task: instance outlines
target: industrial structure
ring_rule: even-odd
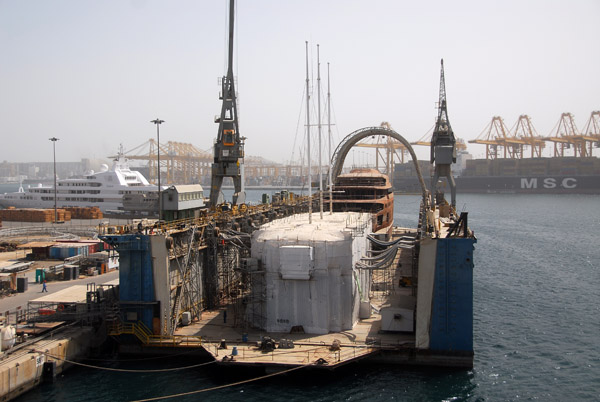
[[[357,147],[372,148],[376,149],[375,160],[375,168],[383,173],[393,180],[394,165],[398,162],[403,163],[407,160],[410,155],[406,146],[392,137],[385,135],[370,137],[371,141],[368,138],[354,145]],[[390,130],[393,130],[391,124],[385,121],[380,124],[380,127]]]
[[[230,0],[229,11],[229,30],[228,65],[227,74],[222,79],[222,90],[220,96],[223,102],[220,116],[214,120],[219,124],[217,137],[213,147],[214,161],[212,165],[210,195],[210,206],[215,207],[220,201],[222,184],[225,177],[231,177],[234,185],[234,193],[232,201],[234,205],[245,202],[243,165],[244,155],[244,137],[240,137],[237,109],[235,82],[233,74],[233,50],[235,6],[234,0]]]
[[[494,116],[491,121],[476,139],[468,141],[469,143],[486,145],[486,159],[522,159],[526,157],[525,148],[530,147],[530,158],[540,158],[547,141],[554,144],[553,157],[567,157],[564,150],[573,148],[573,156],[583,158],[591,157],[593,147],[600,147],[600,111],[593,111],[583,131],[579,132],[572,113],[562,113],[559,120],[548,136],[542,136],[537,133],[529,115],[520,115],[513,129],[508,129],[502,118],[498,116]]]
[[[442,177],[446,178],[451,191],[451,203],[452,207],[456,207],[456,187],[451,170],[451,165],[456,162],[456,140],[448,118],[443,61],[443,58],[441,62],[440,85],[438,111],[438,115],[432,137],[430,150],[430,163],[435,164],[434,173],[431,183],[431,193],[433,198],[436,195],[438,186],[438,179]],[[432,199],[431,205],[435,205]]]
[[[584,159],[591,157],[593,148],[600,146],[600,111],[593,111],[582,130],[578,130],[572,114],[564,113],[550,135],[544,136],[538,133],[529,115],[520,115],[512,129],[508,128],[502,117],[495,116],[476,139],[468,141],[468,143],[485,145],[488,164],[493,160],[541,158],[547,142],[551,142],[555,146],[553,155],[556,159],[575,157]],[[188,143],[169,141],[161,145],[161,162],[162,180],[166,185],[181,184],[201,184],[208,188],[214,159],[211,153]],[[293,186],[299,188],[304,184],[303,177],[307,172],[307,167],[300,164],[284,164],[272,162],[256,156],[245,156],[244,161],[245,184],[249,186]],[[394,172],[394,165],[403,164],[412,170],[412,164],[406,163],[408,154],[405,146],[389,136],[374,136],[363,140],[354,146],[376,150],[375,167],[387,174],[393,182],[395,173],[403,176],[403,172]],[[150,182],[156,183],[157,145],[155,139],[151,139],[127,151],[125,155],[130,160],[144,161],[147,167],[142,169]],[[431,146],[431,140],[433,128],[418,140],[409,145]],[[467,150],[464,139],[456,138],[455,146],[458,154]],[[382,122],[381,127],[391,129],[389,122]],[[312,166],[313,175],[318,173],[318,166]],[[566,151],[571,149],[573,155],[569,156]],[[554,164],[562,164],[558,159]]]
[[[423,178],[419,175],[422,199],[418,229],[373,232],[376,215],[370,208],[377,199],[369,199],[368,212],[332,212],[310,223],[306,210],[317,201],[317,197],[299,198],[283,191],[274,203],[257,206],[233,205],[231,209],[221,207],[201,216],[152,227],[153,234],[142,226],[136,234],[106,235],[100,236],[118,252],[121,258],[120,304],[109,333],[121,343],[121,351],[142,352],[158,347],[201,347],[220,363],[281,367],[315,365],[332,368],[364,357],[385,356],[395,362],[470,367],[473,362],[472,326],[472,249],[476,240],[467,227],[466,213],[457,216],[453,208],[438,196],[434,208]],[[352,147],[367,137],[390,136],[405,146],[415,163],[416,156],[408,141],[394,131],[379,127],[368,127],[349,134],[338,146],[333,156],[332,176],[339,178],[346,156]],[[341,333],[355,337],[351,343],[336,338]],[[226,345],[235,345],[234,352],[229,353]],[[294,349],[276,353],[274,349]],[[448,289],[454,289],[450,299]]]

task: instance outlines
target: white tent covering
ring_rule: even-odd
[[[367,252],[367,239],[371,226],[371,214],[349,213],[324,213],[322,221],[318,214],[313,214],[312,224],[308,224],[308,214],[301,214],[277,220],[263,226],[252,235],[252,257],[260,261],[266,279],[252,286],[262,286],[266,289],[253,289],[264,296],[260,302],[264,313],[262,324],[267,332],[289,332],[293,327],[302,326],[305,333],[323,334],[351,329],[358,319],[360,299],[367,300],[370,283],[370,271],[354,269],[355,263]]]

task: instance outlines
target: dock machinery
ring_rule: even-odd
[[[438,111],[438,115],[431,141],[431,153],[430,162],[435,164],[434,176],[432,180],[431,201],[431,205],[435,205],[435,195],[437,191],[437,185],[440,177],[446,177],[451,190],[451,204],[454,209],[456,206],[456,185],[451,170],[451,164],[456,162],[456,140],[448,118],[447,110],[445,84],[443,60],[442,58],[441,63],[440,85]]]
[[[222,103],[221,115],[214,120],[219,124],[217,137],[214,146],[214,161],[212,165],[210,199],[210,207],[214,207],[221,202],[221,188],[224,177],[232,177],[235,191],[232,200],[233,204],[242,203],[246,200],[243,188],[243,178],[244,137],[240,137],[237,112],[236,96],[233,72],[233,56],[234,22],[235,7],[234,0],[230,0],[229,16],[228,68],[226,76],[222,77],[222,90],[220,96]]]

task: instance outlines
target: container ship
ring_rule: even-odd
[[[461,193],[519,193],[542,194],[600,194],[600,157],[540,157],[538,158],[516,159],[505,158],[493,159],[467,159],[463,170],[454,179]],[[418,193],[420,189],[413,163],[395,164],[393,184],[395,192],[405,194]],[[426,178],[433,176],[433,168],[429,161],[419,161],[420,168]]]

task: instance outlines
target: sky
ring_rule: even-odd
[[[592,111],[600,109],[600,54],[596,45],[600,32],[600,2],[596,0],[411,1],[389,0],[356,1],[300,0],[238,0],[236,7],[234,69],[237,81],[241,135],[246,136],[246,153],[282,163],[298,158],[304,135],[305,41],[309,41],[311,83],[317,82],[316,44],[320,45],[322,104],[324,109],[329,62],[334,145],[355,130],[385,121],[411,142],[419,139],[434,125],[439,88],[440,59],[444,59],[449,118],[456,136],[468,141],[479,136],[494,116],[501,116],[510,129],[521,114],[528,114],[540,135],[550,135],[564,111],[573,113],[579,130],[583,129]],[[56,145],[57,161],[77,161],[83,158],[103,158],[116,153],[120,143],[128,151],[156,137],[156,127],[149,121],[159,117],[165,121],[160,128],[160,140],[190,143],[200,149],[210,151],[218,128],[213,116],[220,114],[219,79],[226,71],[227,25],[228,0],[199,1],[195,0],[0,0],[0,162],[52,161],[52,136],[60,139]],[[484,146],[468,144],[474,157],[484,157]],[[429,150],[418,146],[417,155],[427,160]],[[316,88],[312,94],[312,116],[316,116]]]

